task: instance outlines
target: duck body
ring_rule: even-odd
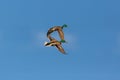
[[[44,45],[47,46],[55,46],[61,53],[65,54],[66,53],[62,46],[63,45],[61,44],[66,42],[64,38],[63,28],[68,26],[64,24],[63,26],[55,26],[49,29],[47,33],[47,38],[51,41],[49,42],[45,42]],[[61,40],[59,41],[51,36],[51,33],[55,32],[53,31],[57,31]]]
[[[65,54],[66,53],[61,45],[61,42],[60,42],[54,38],[50,37],[50,42],[45,42],[45,44],[43,45],[48,46],[55,46],[61,53]]]

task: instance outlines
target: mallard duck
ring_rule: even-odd
[[[47,33],[47,37],[50,38],[50,34],[55,31],[57,31],[60,37],[61,41],[59,42],[65,43],[66,42],[64,38],[64,34],[62,29],[65,27],[67,27],[67,25],[65,24],[62,26],[55,26],[49,29]]]
[[[52,37],[49,37],[50,41],[51,42],[45,42],[44,45],[47,46],[55,46],[61,53],[65,54],[66,53],[61,45],[61,42],[60,42]]]

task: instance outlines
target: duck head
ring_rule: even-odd
[[[67,41],[63,40],[58,41],[61,43],[67,43]]]
[[[65,23],[64,26],[63,24],[61,28],[63,29],[64,27],[68,27],[67,26]]]

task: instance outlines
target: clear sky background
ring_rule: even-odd
[[[0,0],[0,80],[120,80],[120,4],[120,0]],[[64,29],[65,37],[68,42],[67,44],[63,44],[63,46],[68,55],[64,55],[59,52],[56,48],[52,47],[47,47],[43,46],[44,42],[48,40],[46,36],[46,33],[49,28],[58,25],[62,25],[67,23],[68,27]]]

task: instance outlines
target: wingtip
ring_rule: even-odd
[[[62,54],[67,55],[69,54],[65,52]]]

